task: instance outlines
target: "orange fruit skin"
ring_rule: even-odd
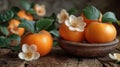
[[[65,40],[75,42],[82,42],[84,39],[84,32],[72,31],[70,31],[68,27],[63,23],[62,23],[59,28],[59,33],[62,39],[63,38]]]
[[[33,20],[33,16],[31,14],[27,13],[25,12],[27,11],[22,10],[17,13],[17,14],[19,18],[23,18],[27,20]]]
[[[101,23],[97,22],[93,22],[91,23],[86,27],[85,32],[85,37],[88,42],[93,43],[105,43],[113,41],[116,37],[117,31],[116,33],[116,29],[112,24],[108,23]]]
[[[21,41],[21,44],[25,44],[32,45],[33,44],[37,46],[37,50],[40,54],[40,56],[44,56],[48,54],[51,50],[53,45],[53,39],[50,33],[44,30],[43,30],[41,31],[39,32],[41,33],[33,33],[35,34],[30,33],[24,36]]]
[[[83,17],[84,23],[85,21],[87,25],[91,23],[92,22],[101,22],[102,20],[102,14],[100,12],[100,18],[97,20],[91,20],[85,17],[83,13],[80,15]]]
[[[24,28],[18,28],[18,27],[20,23],[21,22],[15,19],[13,19],[9,21],[8,29],[11,35],[12,34],[14,33],[10,30],[13,26],[13,29],[18,32],[18,34],[16,35],[22,36],[24,34],[25,30]]]

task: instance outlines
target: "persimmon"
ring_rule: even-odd
[[[59,28],[59,33],[62,39],[63,38],[65,40],[76,42],[82,42],[84,39],[84,31],[82,32],[77,31],[73,31],[69,30],[69,28],[64,24],[66,23],[62,23]]]
[[[113,24],[109,23],[101,23],[97,22],[93,22],[91,23],[86,27],[85,32],[85,37],[88,42],[93,43],[105,43],[113,41],[116,37],[116,33],[117,35],[116,30],[116,29]]]
[[[24,28],[18,28],[18,27],[20,23],[21,22],[15,19],[11,19],[9,22],[8,29],[10,33],[10,34],[14,34],[13,33],[18,35],[21,36],[24,34],[25,30]]]
[[[33,16],[25,11],[26,10],[20,10],[17,14],[19,18],[23,18],[27,20],[33,20]]]
[[[43,30],[38,33],[30,33],[26,35],[23,37],[22,36],[21,44],[24,44],[33,45],[33,44],[37,46],[37,50],[40,54],[41,56],[45,56],[46,55],[51,51],[53,43],[53,39],[51,35],[48,31]]]

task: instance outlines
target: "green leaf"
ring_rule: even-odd
[[[9,35],[9,31],[8,31],[7,27],[3,26],[0,26],[0,30],[4,35],[8,36]]]
[[[117,21],[117,23],[120,27],[120,21]]]
[[[114,13],[112,12],[107,12],[103,15],[102,20],[102,22],[117,22],[117,20]]]
[[[8,39],[9,39],[11,43],[10,44],[15,46],[19,44],[20,44],[20,40],[21,40],[20,36],[16,35],[17,34],[13,34],[9,36]]]
[[[11,8],[11,10],[15,13],[16,13],[21,10],[19,8],[14,6],[14,7]]]
[[[49,17],[52,19],[56,20],[57,18],[56,14],[55,13],[51,13],[53,14]]]
[[[49,32],[51,33],[51,34],[56,37],[59,37],[59,32],[57,30],[53,30]]]
[[[26,11],[31,14],[36,14],[36,11],[34,9],[30,9]]]
[[[53,12],[51,16],[43,17],[46,19],[50,19],[54,20],[50,26],[46,29],[47,31],[56,30],[57,29],[56,22],[57,18],[55,13],[54,14]]]
[[[56,21],[57,17],[55,13],[53,13],[49,16],[45,16],[42,18],[47,19],[51,19],[55,21]]]
[[[57,17],[55,13],[51,13],[53,14],[50,16],[45,16],[44,18],[50,19],[54,19],[54,22],[57,18]]]
[[[15,13],[10,9],[0,14],[0,22],[4,23],[5,22],[6,22],[14,17]]]
[[[56,27],[55,22],[54,22],[45,30],[50,31],[58,29],[57,28],[57,25]]]
[[[21,5],[26,9],[24,10],[29,10],[31,8],[31,4],[26,0],[20,0]]]
[[[83,13],[85,17],[91,20],[98,20],[100,16],[100,11],[95,7],[91,5],[87,6],[84,10],[83,8]]]
[[[46,29],[51,26],[54,21],[53,19],[43,18],[41,18],[41,19],[37,21],[35,27],[38,33],[40,30]]]
[[[76,8],[73,8],[68,11],[69,15],[75,14],[79,12],[78,11]]]
[[[10,40],[4,37],[5,36],[0,36],[0,47],[3,48],[8,48],[10,45]]]
[[[20,10],[19,8],[14,6],[14,7],[11,8],[11,9],[14,13],[14,17],[12,18],[16,19],[20,19],[19,18],[17,14]]]
[[[28,31],[30,32],[35,33],[35,26],[34,28],[35,24],[35,21],[33,21],[22,19],[20,25],[19,23],[19,27],[23,27],[24,28]]]
[[[32,2],[31,4],[31,8],[35,8],[34,7],[36,3]]]

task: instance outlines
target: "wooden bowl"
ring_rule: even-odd
[[[83,57],[97,57],[109,55],[107,54],[109,53],[115,49],[115,48],[118,44],[119,40],[117,38],[113,41],[108,43],[96,44],[82,43],[72,42],[64,40],[60,38],[58,41],[60,45],[61,48],[67,52],[73,55]]]

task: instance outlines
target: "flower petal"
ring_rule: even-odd
[[[118,53],[114,53],[114,56],[117,60],[120,59],[120,54]]]
[[[84,27],[80,27],[75,29],[77,30],[75,31],[83,32],[84,31]]]
[[[34,61],[35,60],[39,59],[40,55],[38,52],[35,52],[33,56],[34,57]]]
[[[80,26],[78,29],[82,30],[80,31],[83,32],[85,28],[85,26]]]
[[[85,21],[82,25],[81,23],[81,26],[85,27],[86,25]]]
[[[22,49],[23,52],[27,52],[29,50],[29,46],[27,44],[23,44]]]
[[[69,20],[71,24],[72,22],[73,21],[76,19],[76,16],[72,15],[70,15]]]
[[[80,16],[80,17],[77,18],[83,22],[83,17]]]
[[[57,15],[58,21],[60,23],[66,22],[65,21],[67,18],[68,20],[69,15],[65,9],[62,9],[60,13]]]
[[[70,25],[71,27],[71,25],[69,21],[70,20],[65,20],[65,25],[69,27]]]
[[[64,14],[68,15],[67,11],[64,9],[63,10],[62,8],[61,13]]]
[[[30,46],[30,49],[33,51],[37,51],[37,46],[33,44],[33,45]]]
[[[38,16],[44,16],[46,13],[45,5],[42,5],[36,4],[34,8]]]
[[[75,28],[70,26],[69,29],[69,30],[73,31],[77,31],[76,30]]]
[[[113,56],[115,55],[112,55],[110,52],[109,55],[109,57],[112,59],[116,60],[117,59]]]
[[[26,52],[25,54],[25,58],[23,58],[27,61],[30,61],[34,59],[34,52]]]
[[[61,19],[61,15],[59,13],[57,16],[59,24],[60,23],[62,23]]]
[[[20,59],[24,59],[25,57],[24,53],[22,52],[21,51],[18,55],[18,56]]]
[[[62,20],[58,20],[58,21],[60,24],[64,22]]]
[[[84,30],[85,25],[86,27],[86,23],[84,22],[82,17],[77,17],[73,15],[70,16],[68,21],[65,21],[65,23],[69,28],[71,31],[76,31],[83,32]]]
[[[34,58],[29,58],[25,57],[24,59],[27,61],[32,61],[33,59]]]
[[[66,20],[69,16],[69,15],[65,9],[62,9],[61,11],[61,15],[66,16]]]

